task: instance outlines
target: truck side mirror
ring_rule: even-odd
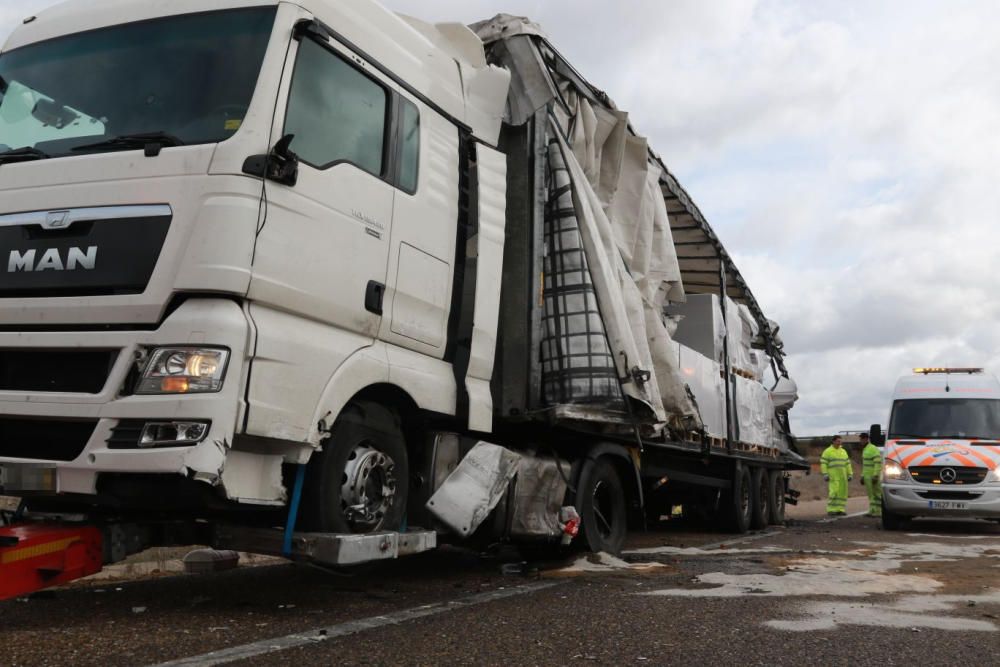
[[[242,170],[244,174],[266,178],[292,187],[297,183],[299,162],[298,157],[289,147],[295,135],[289,134],[281,138],[270,152],[265,155],[256,155],[248,157],[244,163]]]
[[[885,446],[885,435],[882,430],[880,424],[874,424],[870,426],[869,435],[869,441],[876,446]]]

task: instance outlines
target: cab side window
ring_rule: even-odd
[[[389,98],[387,90],[337,55],[309,38],[301,41],[291,86],[284,133],[296,135],[290,147],[306,164],[322,169],[347,161],[376,176],[381,176],[385,168],[385,148]]]
[[[420,142],[420,124],[419,111],[415,105],[404,99],[402,103],[400,118],[401,140],[401,148],[399,178],[398,186],[403,190],[412,193],[417,190]]]

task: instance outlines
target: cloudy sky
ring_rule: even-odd
[[[713,0],[600,0],[387,0],[391,8],[430,20],[474,21],[502,11],[529,16],[543,24],[558,47],[585,76],[616,99],[693,196],[732,253],[767,314],[779,322],[802,398],[792,414],[799,436],[866,427],[874,421],[885,422],[895,378],[917,365],[970,365],[1000,368],[1000,256],[1000,79],[995,72],[1000,59],[1000,2],[884,2]],[[0,0],[0,36],[6,35],[22,18],[51,4],[51,0]]]

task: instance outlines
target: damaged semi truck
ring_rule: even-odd
[[[783,520],[788,470],[807,467],[792,449],[788,411],[798,396],[783,363],[782,343],[708,222],[621,109],[580,75],[528,20],[503,15],[474,26],[423,23],[364,0],[178,0],[167,2],[70,1],[23,22],[0,53],[0,250],[6,270],[0,282],[0,467],[4,494],[23,499],[0,546],[12,550],[52,530],[86,529],[108,563],[144,546],[192,541],[344,564],[431,549],[440,540],[565,542],[575,535],[591,550],[620,551],[628,529],[680,506],[738,532]]]

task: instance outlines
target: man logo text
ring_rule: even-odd
[[[15,250],[10,252],[7,269],[8,273],[21,272],[39,272],[49,270],[59,271],[80,269],[93,270],[96,264],[98,246],[88,246],[86,250],[76,247],[69,248],[64,259],[59,250],[54,248],[46,249],[40,254],[35,248],[23,252]]]

